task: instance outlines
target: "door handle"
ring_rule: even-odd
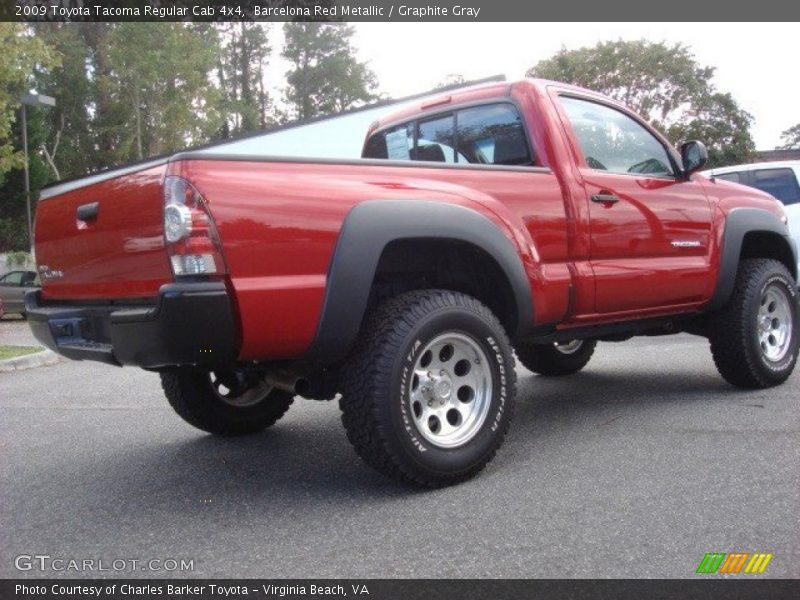
[[[591,200],[594,202],[606,204],[613,204],[619,202],[619,197],[612,193],[599,193],[591,196]]]
[[[95,202],[84,204],[77,207],[76,213],[77,219],[81,221],[87,221],[96,219],[98,215],[99,207],[99,202],[95,201]]]

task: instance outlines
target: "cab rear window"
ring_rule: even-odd
[[[414,121],[376,133],[366,143],[363,154],[364,158],[470,164],[507,165],[532,165],[534,160],[521,118],[515,106],[508,103],[499,103],[463,109],[428,119]]]

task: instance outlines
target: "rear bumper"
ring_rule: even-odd
[[[42,301],[41,291],[29,292],[25,298],[29,324],[36,338],[51,349],[68,358],[75,360],[93,360],[115,365],[132,365],[148,368],[190,365],[209,365],[228,364],[236,360],[236,331],[231,300],[223,282],[168,284],[160,287],[157,305],[149,306],[113,306],[71,305]]]

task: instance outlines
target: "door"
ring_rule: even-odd
[[[709,276],[712,223],[709,202],[700,184],[684,178],[678,169],[676,160],[663,141],[635,117],[614,106],[589,98],[561,95],[559,99],[579,161],[578,166],[589,206],[590,224],[590,262],[595,278],[595,312],[604,314],[698,303],[708,298],[711,292]]]
[[[6,313],[16,313],[24,310],[24,295],[28,288],[24,287],[24,280],[26,276],[26,272],[22,271],[13,271],[0,278],[0,297],[3,301],[4,307]]]

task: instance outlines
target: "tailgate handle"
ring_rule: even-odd
[[[97,218],[99,209],[99,202],[94,202],[81,205],[77,208],[76,215],[78,220],[85,221],[94,220]]]

